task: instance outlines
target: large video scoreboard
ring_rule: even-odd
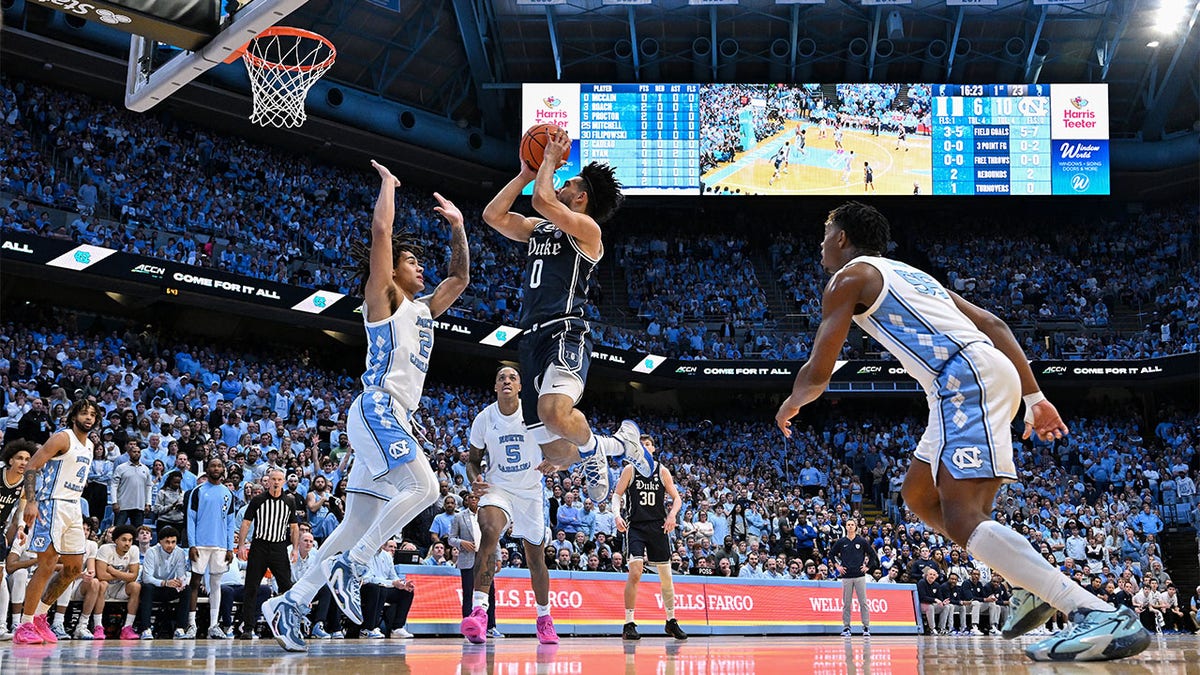
[[[571,162],[557,173],[563,181],[592,160],[613,164],[628,194],[798,195],[802,194],[1015,195],[1109,194],[1107,84],[841,84],[837,85],[695,84],[525,84],[523,91],[523,127],[547,121],[566,128],[573,141]]]

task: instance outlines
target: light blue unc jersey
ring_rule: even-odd
[[[367,340],[366,368],[361,379],[364,392],[381,391],[388,394],[409,416],[418,408],[434,339],[433,320],[427,303],[402,298],[398,309],[389,318],[375,322],[368,321],[365,302],[362,309]]]
[[[898,261],[881,257],[862,256],[854,259],[845,269],[854,264],[869,264],[880,272],[884,281],[879,296],[865,312],[854,316],[854,321],[900,361],[910,375],[919,382],[928,395],[933,395],[939,388],[935,381],[950,360],[971,343],[983,342],[990,346],[991,342],[955,304],[948,291],[929,274]]]
[[[72,431],[61,431],[69,440],[70,445],[68,451],[47,461],[39,477],[39,485],[35,495],[38,502],[50,499],[78,501],[86,484],[93,453],[93,442],[89,439],[81,443]]]

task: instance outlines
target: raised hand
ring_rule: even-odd
[[[566,131],[560,128],[556,128],[556,130],[551,133],[543,155],[543,164],[548,162],[557,168],[565,164],[570,154],[571,141]]]
[[[388,169],[374,160],[371,160],[372,167],[376,169],[380,176],[385,182],[389,182],[393,188],[400,188],[401,183]]]
[[[452,225],[462,225],[464,221],[462,213],[454,203],[440,195],[440,193],[434,192],[434,196],[440,205],[433,209]]]

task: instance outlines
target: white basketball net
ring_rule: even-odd
[[[253,111],[249,119],[258,125],[290,128],[301,126],[307,120],[304,105],[309,88],[334,64],[336,51],[331,44],[315,34],[277,34],[268,31],[250,41],[243,58],[250,76],[253,98]]]

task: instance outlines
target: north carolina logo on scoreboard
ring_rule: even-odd
[[[1081,110],[1087,107],[1089,102],[1087,99],[1081,96],[1076,96],[1070,100],[1071,105],[1077,109]]]
[[[1047,99],[1043,97],[1026,97],[1019,99],[1017,106],[1021,114],[1027,117],[1043,117],[1047,115]]]
[[[561,99],[554,96],[551,96],[543,98],[543,103],[549,108],[553,109],[558,107],[562,103]]]

